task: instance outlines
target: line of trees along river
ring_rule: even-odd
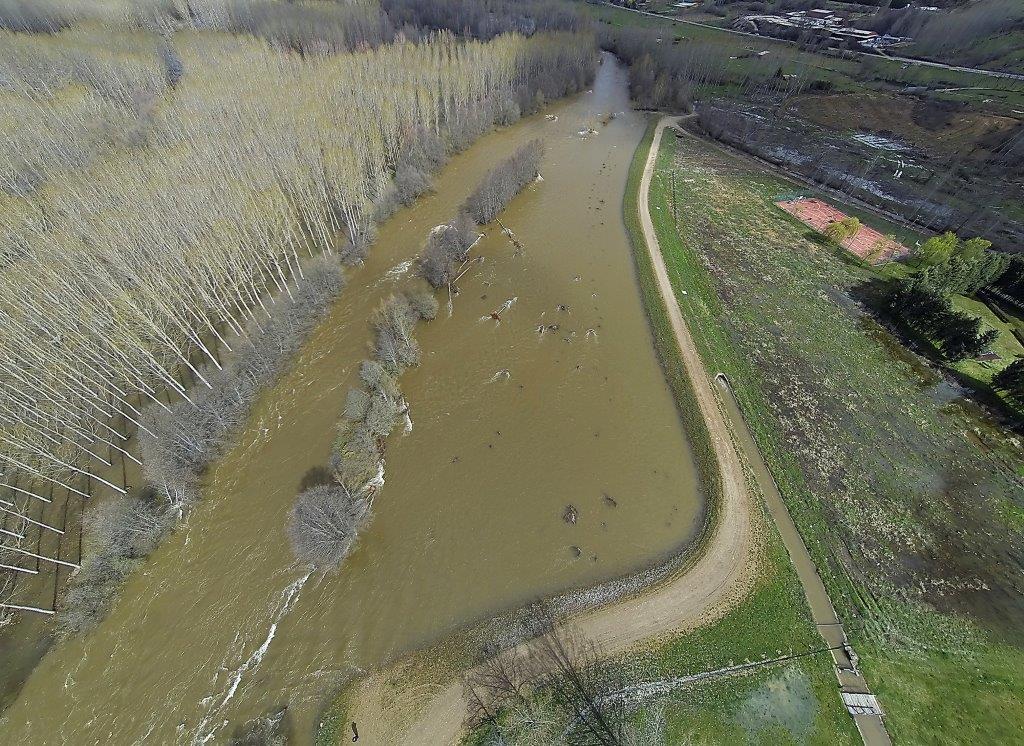
[[[494,124],[509,124],[549,100],[577,91],[591,78],[595,58],[592,37],[540,23],[552,33],[502,34],[483,42],[405,23],[399,31],[375,2],[303,8],[286,17],[277,3],[215,2],[189,5],[135,3],[127,15],[76,2],[0,5],[0,126],[7,143],[0,151],[0,331],[4,378],[0,386],[0,482],[3,493],[0,606],[5,650],[4,698],[36,657],[46,626],[14,633],[8,625],[29,605],[45,613],[59,600],[61,581],[82,561],[78,511],[94,493],[113,497],[86,515],[85,560],[59,623],[68,632],[90,627],[104,615],[119,583],[159,541],[198,493],[198,476],[229,441],[262,387],[273,381],[344,283],[339,264],[362,262],[379,222],[430,188],[430,175]],[[302,18],[321,10],[333,16],[326,26]]]
[[[229,451],[213,462],[201,481],[204,498],[128,583],[107,619],[88,634],[72,636],[49,651],[5,716],[4,733],[23,743],[43,742],[57,729],[73,740],[187,740],[200,732],[224,739],[233,725],[287,703],[299,736],[314,728],[322,695],[353,673],[432,640],[449,629],[534,597],[620,575],[654,562],[687,540],[699,510],[685,441],[655,357],[634,283],[618,206],[631,154],[644,129],[643,118],[628,112],[624,72],[609,59],[588,93],[546,109],[545,114],[488,135],[438,173],[433,190],[380,226],[377,244],[362,266],[348,270],[349,283],[277,383],[260,397]],[[329,460],[336,423],[367,349],[366,320],[387,296],[401,289],[431,228],[457,211],[487,171],[539,136],[547,145],[543,184],[515,199],[500,217],[522,245],[521,251],[495,226],[488,226],[473,255],[487,257],[460,281],[453,312],[416,328],[423,361],[402,376],[401,389],[413,409],[414,432],[388,442],[387,486],[355,549],[337,571],[309,575],[296,564],[284,529],[296,495]],[[561,520],[570,501],[579,511],[576,526]],[[516,296],[519,300],[496,320],[490,315]],[[43,706],[48,714],[45,728],[36,719]]]
[[[181,373],[195,380],[198,390],[214,390],[213,375],[223,370],[222,354],[248,350],[281,301],[294,304],[306,280],[304,264],[321,255],[360,262],[374,236],[374,222],[427,188],[430,167],[417,143],[439,139],[442,153],[463,148],[497,120],[508,122],[544,101],[579,89],[590,77],[594,56],[591,38],[573,34],[504,35],[482,43],[440,32],[415,43],[400,41],[351,54],[299,56],[247,36],[182,33],[154,45],[153,54],[116,55],[120,45],[136,50],[133,42],[116,35],[112,53],[101,39],[74,28],[53,36],[5,33],[0,66],[12,84],[2,93],[27,113],[38,111],[50,129],[41,134],[12,122],[16,130],[37,141],[4,150],[0,255],[0,347],[5,380],[0,386],[0,460],[5,483],[22,487],[18,503],[24,508],[50,484],[79,493],[81,477],[93,479],[122,494],[128,490],[101,475],[101,449],[120,446],[129,434],[111,423],[122,419],[152,438],[156,433],[146,406],[170,411],[160,392],[165,389],[196,407],[199,394],[189,391]],[[185,440],[172,431],[160,456],[177,447],[177,467],[166,469],[166,457],[149,472],[168,508],[176,509],[195,493],[179,467],[184,460],[198,472],[223,437]],[[106,127],[122,129],[100,149],[88,140]],[[165,70],[168,48],[173,49],[174,76]],[[178,419],[190,409],[175,406]]]

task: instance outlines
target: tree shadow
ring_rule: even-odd
[[[301,492],[316,486],[325,485],[334,483],[334,479],[330,470],[322,466],[315,466],[308,470],[302,478],[299,484],[299,491]]]
[[[845,248],[830,241],[822,234],[813,230],[809,230],[801,234],[803,238],[827,251],[833,256],[845,264],[862,269],[873,270],[871,265]]]

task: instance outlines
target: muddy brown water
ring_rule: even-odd
[[[0,723],[0,741],[7,743],[190,743],[225,740],[236,724],[283,704],[291,708],[300,742],[307,741],[325,693],[347,677],[425,644],[467,623],[547,594],[625,574],[652,564],[694,539],[703,509],[690,449],[654,353],[636,283],[620,207],[630,161],[647,122],[629,109],[624,70],[605,56],[592,91],[547,109],[557,122],[540,115],[485,137],[442,170],[434,193],[385,223],[368,263],[350,273],[349,287],[303,348],[292,371],[262,398],[236,445],[208,474],[202,503],[129,581],[112,613],[92,634],[57,645],[46,655]],[[380,300],[409,280],[408,266],[431,227],[448,219],[486,170],[534,136],[546,139],[541,182],[530,187],[500,217],[526,247],[519,258],[497,226],[489,226],[476,251],[487,259],[461,281],[452,312],[418,329],[424,362],[401,378],[414,425],[411,434],[395,433],[388,444],[386,485],[374,504],[375,518],[341,571],[313,575],[294,563],[284,532],[286,517],[305,474],[326,463],[339,413],[371,338],[365,321]],[[511,298],[516,300],[498,324],[486,316]],[[568,503],[579,511],[576,526],[561,519]],[[559,326],[539,335],[537,326]]]

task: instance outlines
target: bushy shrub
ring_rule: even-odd
[[[410,308],[416,315],[419,320],[429,321],[435,319],[439,309],[439,305],[437,300],[433,293],[428,289],[422,288],[406,292],[406,297]]]
[[[346,402],[344,410],[344,416],[346,420],[358,421],[363,419],[370,405],[371,397],[364,390],[354,388],[349,390],[346,398]]]
[[[87,537],[87,558],[78,572],[62,606],[58,621],[59,629],[66,634],[85,631],[95,626],[106,614],[114,600],[120,583],[156,546],[160,540],[170,529],[177,513],[167,501],[152,493],[116,499],[92,507],[83,515],[84,532]]]
[[[287,530],[294,553],[299,560],[315,567],[336,567],[350,553],[357,538],[358,532],[369,516],[370,508],[369,501],[340,486],[330,485],[320,485],[308,489],[300,494],[290,514]]]
[[[467,259],[469,250],[477,238],[477,228],[471,216],[464,212],[460,213],[454,220],[432,230],[419,259],[418,270],[421,276],[435,288],[443,286],[454,278],[457,267]]]
[[[338,249],[338,254],[342,262],[347,265],[358,265],[367,257],[370,247],[376,238],[377,232],[376,225],[370,217],[362,225],[349,225],[343,245]],[[397,200],[397,190],[394,194]]]
[[[521,110],[518,102],[511,99],[505,99],[498,102],[495,113],[495,122],[502,126],[508,126],[518,121],[521,116]]]
[[[465,203],[464,209],[478,224],[483,225],[494,220],[497,216],[524,187],[536,178],[540,161],[544,152],[543,143],[539,140],[534,140],[522,146],[508,159],[500,164],[489,173]]]
[[[415,130],[406,143],[398,160],[398,164],[411,166],[427,173],[433,173],[440,169],[448,161],[448,148],[442,137],[423,127],[419,127]]]
[[[403,295],[392,296],[375,311],[371,322],[376,334],[374,348],[375,358],[393,374],[397,374],[406,368],[418,364],[421,350],[412,333],[417,316]]]

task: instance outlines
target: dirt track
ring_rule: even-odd
[[[674,295],[649,213],[648,193],[663,131],[676,120],[667,116],[658,123],[641,181],[638,209],[656,279],[703,417],[716,449],[721,476],[722,492],[716,520],[701,555],[683,572],[645,592],[585,614],[573,621],[574,626],[608,655],[616,655],[643,642],[670,633],[692,629],[713,622],[746,595],[753,580],[758,541],[751,498],[740,459],[711,379],[697,352]],[[459,740],[466,708],[459,679],[440,687],[415,693],[393,689],[394,673],[385,671],[368,678],[356,689],[348,715],[359,724],[360,742],[375,744],[452,744]],[[414,723],[396,723],[402,713],[416,712]]]

